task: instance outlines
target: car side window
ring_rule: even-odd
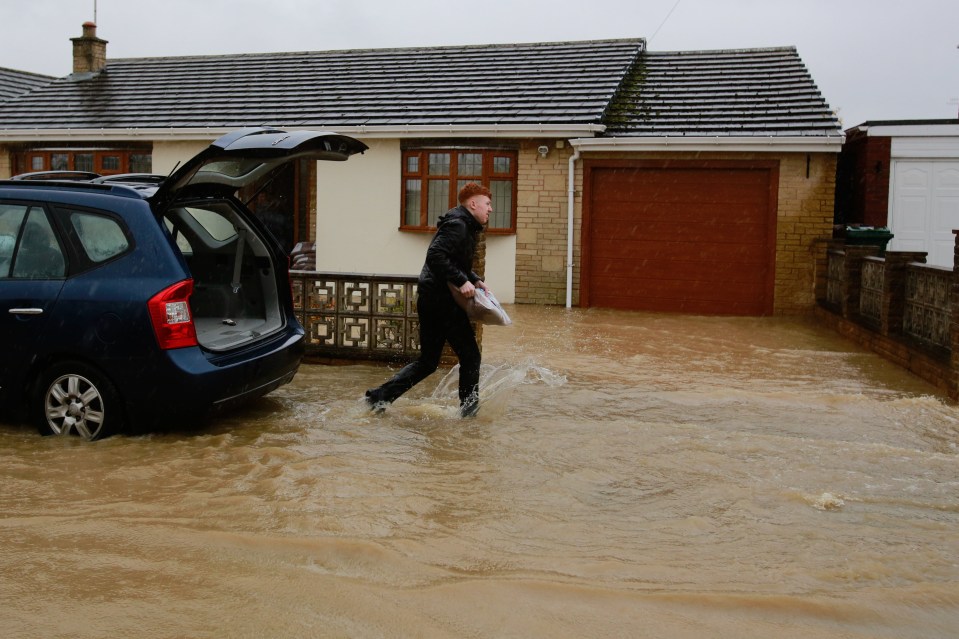
[[[28,209],[25,205],[0,204],[0,278],[6,278],[10,276],[10,269],[12,265],[13,257],[19,232]]]
[[[129,248],[130,244],[120,224],[112,218],[83,211],[71,211],[68,217],[70,223],[88,259],[94,263],[99,263],[124,252]]]
[[[225,242],[231,239],[237,235],[237,231],[233,223],[220,212],[215,210],[195,207],[188,207],[184,210],[191,215],[206,231],[213,239],[219,242]]]
[[[11,276],[15,278],[34,279],[52,279],[65,277],[66,263],[62,250],[45,212],[40,207],[25,207],[12,261]]]

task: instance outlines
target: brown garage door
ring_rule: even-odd
[[[714,314],[759,315],[772,313],[776,196],[773,187],[778,181],[776,165],[770,163],[715,162],[600,165],[586,163],[587,189],[584,212],[584,303],[589,306],[641,310]]]

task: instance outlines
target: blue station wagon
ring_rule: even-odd
[[[207,415],[212,410],[261,396],[293,379],[304,351],[304,330],[294,315],[289,275],[289,258],[265,227],[235,195],[238,189],[255,182],[295,159],[344,160],[367,149],[360,141],[334,133],[257,128],[228,133],[165,179],[149,176],[97,181],[28,179],[0,181],[0,416],[34,420],[42,433],[77,436],[90,440],[121,432],[139,432]]]

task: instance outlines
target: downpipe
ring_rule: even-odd
[[[568,161],[568,200],[567,204],[568,208],[567,219],[567,254],[566,267],[567,271],[566,286],[566,308],[571,308],[572,304],[573,275],[574,217],[575,187],[575,164],[580,156],[580,149],[574,146],[574,152],[570,157]]]

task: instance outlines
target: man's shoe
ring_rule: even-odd
[[[388,402],[383,399],[382,392],[377,389],[370,389],[365,392],[364,399],[370,410],[377,414],[383,413],[385,410]]]
[[[477,398],[473,397],[468,400],[461,405],[460,413],[462,418],[476,417],[479,407],[479,402]]]

